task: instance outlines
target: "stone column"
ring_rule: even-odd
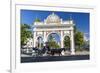
[[[61,31],[61,40],[60,38],[61,44],[61,48],[64,48],[63,37],[63,31]]]
[[[33,38],[34,44],[33,42],[33,47],[36,47],[36,31],[34,31],[33,34]]]
[[[71,54],[74,55],[75,54],[75,50],[74,39],[74,33],[72,29],[71,32],[71,38],[70,36],[71,44]]]
[[[44,47],[46,42],[47,42],[46,32],[45,30],[43,34],[44,45]]]

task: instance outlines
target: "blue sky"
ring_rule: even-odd
[[[86,33],[86,37],[89,38],[89,23],[90,25],[89,20],[90,14],[89,13],[85,13],[73,12],[62,12],[48,11],[44,11],[30,10],[21,10],[21,24],[26,24],[33,25],[34,20],[37,18],[38,18],[42,21],[47,18],[47,16],[51,14],[53,12],[58,15],[58,16],[64,20],[66,20],[70,18],[71,17],[74,21],[75,25],[79,31],[84,32],[82,33]]]

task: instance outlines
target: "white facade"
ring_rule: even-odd
[[[38,37],[42,37],[43,39],[44,44],[46,41],[47,43],[47,39],[49,35],[49,34],[54,33],[58,34],[60,37],[60,42],[61,48],[64,48],[64,41],[63,43],[64,38],[66,35],[70,37],[70,38],[71,47],[70,45],[71,50],[71,54],[75,54],[74,38],[74,34],[73,30],[74,30],[73,26],[75,25],[73,22],[73,20],[69,20],[63,21],[63,19],[62,19],[57,15],[54,13],[50,14],[44,21],[45,22],[34,22],[33,25],[33,42],[34,40],[33,45],[35,48],[37,45],[37,39]]]

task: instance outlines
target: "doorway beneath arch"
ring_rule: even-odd
[[[38,38],[37,36],[37,43],[36,41],[37,45],[36,47],[40,49],[44,48],[43,47],[43,39],[40,35]]]
[[[71,46],[70,41],[70,37],[66,35],[65,37],[64,35],[64,41],[63,39],[64,47],[65,49],[66,47],[66,50],[70,51],[70,44]]]
[[[60,39],[60,35],[59,34],[55,32],[56,33],[51,33],[47,36],[47,40],[48,44],[51,49],[54,48],[56,49],[61,47]]]

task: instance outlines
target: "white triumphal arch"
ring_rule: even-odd
[[[47,42],[48,35],[52,33],[57,33],[60,37],[60,44],[61,48],[64,48],[64,41],[63,43],[64,38],[66,35],[70,37],[70,43],[71,45],[70,46],[71,50],[70,48],[71,54],[75,54],[74,39],[74,34],[73,30],[74,30],[73,26],[76,25],[72,22],[74,21],[70,19],[71,20],[66,20],[66,21],[60,18],[57,14],[53,13],[51,13],[46,19],[45,18],[43,22],[36,22],[38,21],[34,22],[33,27],[33,38],[34,44],[33,42],[33,47],[36,47],[37,45],[37,39],[41,38],[42,39],[44,40],[42,41],[43,43]]]

